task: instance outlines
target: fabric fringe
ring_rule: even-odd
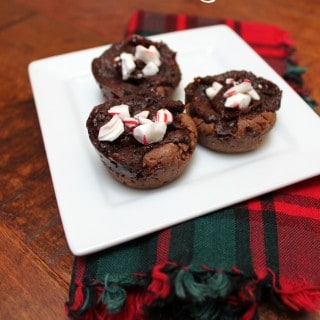
[[[294,52],[287,58],[286,62],[286,66],[284,74],[282,75],[286,82],[291,86],[293,90],[297,92],[304,101],[314,110],[315,110],[318,105],[317,101],[311,98],[310,93],[310,92],[304,85],[303,75],[307,70],[308,69],[304,67],[300,67],[294,57]]]
[[[167,319],[183,320],[194,319],[200,320],[215,319],[234,319],[249,320],[257,318],[258,306],[270,302],[281,310],[285,309],[297,313],[313,313],[320,309],[320,287],[309,287],[291,288],[289,282],[280,287],[279,280],[270,269],[263,277],[255,275],[246,276],[236,269],[229,271],[213,270],[205,266],[196,266],[182,267],[170,262],[155,266],[149,274],[135,275],[128,277],[113,277],[107,276],[103,284],[92,281],[88,283],[75,283],[75,290],[72,302],[66,304],[67,315],[72,319],[89,320],[122,320]]]

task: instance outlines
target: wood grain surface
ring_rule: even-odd
[[[1,220],[0,229],[1,236],[0,249],[0,319],[66,319],[64,311],[64,303],[67,299],[73,260],[67,245],[61,223],[34,103],[27,71],[28,65],[31,61],[45,57],[106,44],[120,40],[124,33],[130,16],[135,9],[142,9],[167,13],[179,13],[253,21],[278,25],[291,33],[297,48],[297,57],[301,66],[307,67],[308,71],[303,78],[314,99],[320,101],[320,38],[318,34],[320,27],[320,11],[319,0],[292,1],[282,0],[275,1],[259,0],[218,0],[212,4],[205,4],[198,0],[174,0],[170,1],[138,0],[67,0],[63,1],[51,0],[0,0],[0,131],[0,216]],[[264,307],[261,311],[263,319],[299,319],[291,315],[275,313],[271,307]],[[314,319],[320,319],[315,314]]]

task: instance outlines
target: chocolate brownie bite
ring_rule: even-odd
[[[266,79],[255,76],[252,72],[244,71],[230,71],[214,76],[198,77],[192,82],[187,85],[185,89],[185,100],[187,113],[191,116],[195,123],[198,131],[198,138],[200,144],[214,151],[228,153],[237,153],[251,151],[257,148],[261,145],[268,133],[273,127],[276,121],[276,111],[280,108],[282,92],[277,85]]]
[[[190,116],[184,112],[184,104],[180,101],[175,101],[153,94],[128,95],[120,99],[109,99],[104,103],[93,108],[87,120],[87,126],[89,137],[92,143],[109,172],[116,180],[130,187],[141,189],[148,189],[160,187],[178,178],[184,171],[191,159],[197,144],[197,130]]]
[[[134,35],[130,37],[112,45],[99,57],[92,60],[92,72],[105,97],[110,98],[120,98],[124,96],[136,93],[142,90],[152,91],[165,96],[169,97],[170,95],[178,85],[181,79],[181,74],[180,69],[176,61],[176,54],[164,42],[155,42],[138,35]]]

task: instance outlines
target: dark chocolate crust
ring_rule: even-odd
[[[120,182],[128,186],[141,189],[149,189],[159,187],[174,180],[182,174],[193,154],[197,143],[197,130],[190,116],[184,112],[184,104],[179,101],[173,101],[154,95],[133,95],[122,98],[120,103],[129,105],[130,114],[133,115],[145,110],[150,112],[149,119],[153,120],[156,116],[157,109],[166,108],[173,114],[173,123],[168,125],[166,133],[163,140],[157,143],[145,145],[138,142],[132,135],[128,128],[119,138],[112,142],[98,140],[99,128],[111,119],[108,111],[112,106],[120,104],[118,99],[111,99],[104,103],[93,108],[87,120],[87,127],[90,139],[103,162],[112,176]]]
[[[169,49],[169,48],[164,42],[155,42],[138,35],[133,35],[133,36],[118,43],[114,44],[99,57],[94,59],[92,63],[92,72],[96,80],[99,84],[104,95],[108,98],[117,98],[139,92],[141,90],[149,90],[168,97],[178,85],[181,79],[181,73],[178,65],[176,61],[176,53]],[[138,44],[148,47],[153,44],[156,47],[160,54],[161,65],[157,74],[153,76],[139,78],[134,72],[128,80],[122,80],[121,67],[115,60],[122,52],[134,53],[135,48]],[[143,64],[138,61],[136,70],[141,71]]]
[[[276,112],[280,107],[282,92],[277,85],[268,80],[261,77],[256,77],[253,73],[245,71],[230,71],[215,76],[199,77],[195,78],[193,82],[188,84],[185,89],[185,95],[186,111],[193,119],[197,127],[199,138],[199,143],[208,148],[219,152],[234,153],[250,151],[256,149],[264,140],[267,134],[272,128],[276,121]],[[244,110],[229,108],[224,107],[225,100],[224,93],[234,85],[225,83],[227,78],[231,78],[238,82],[248,79],[251,81],[252,86],[259,95],[261,99],[251,101],[248,109]],[[218,82],[224,86],[211,101],[207,96],[205,91],[214,81]]]

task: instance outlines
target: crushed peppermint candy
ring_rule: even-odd
[[[113,141],[119,137],[124,131],[124,125],[121,119],[118,115],[114,115],[111,119],[111,120],[101,127],[99,131],[98,138],[99,141]]]
[[[155,143],[161,141],[165,135],[167,126],[164,122],[154,122],[150,121],[149,123],[146,123],[138,126],[134,128],[133,133],[133,135],[137,141],[145,145]]]
[[[134,118],[139,119],[140,117],[144,118],[148,118],[149,114],[149,111],[147,110],[143,110],[145,111],[142,111],[134,115]]]
[[[144,68],[142,70],[143,75],[147,77],[152,76],[158,73],[159,69],[157,65],[152,62],[148,62]]]
[[[218,82],[214,81],[210,87],[206,88],[205,92],[209,99],[213,99],[222,88],[224,86]]]
[[[129,79],[130,76],[133,71],[135,70],[136,66],[134,59],[134,57],[132,54],[123,52],[123,53],[120,54],[121,65],[122,73],[122,79],[125,80]]]
[[[255,100],[260,100],[260,97],[256,90],[252,87],[252,83],[249,79],[245,79],[241,82],[236,81],[232,78],[228,78],[225,80],[225,84],[232,84],[233,86],[228,89],[223,95],[226,98],[224,106],[227,108],[232,108],[237,109],[244,110],[248,108],[252,99]],[[205,91],[209,99],[213,99],[222,88],[224,86],[218,82],[214,81],[211,86],[207,87]]]
[[[256,100],[260,100],[260,96],[259,95],[256,91],[257,90],[251,89],[253,90],[249,90],[247,93],[251,96],[252,99]]]
[[[161,64],[160,58],[160,54],[156,47],[153,45],[151,45],[147,48],[141,45],[137,45],[136,47],[135,54],[135,59],[138,59],[142,61],[146,64],[147,64],[150,62],[151,62],[157,66],[158,68]]]
[[[224,106],[227,108],[233,108],[242,110],[247,109],[251,101],[251,99],[250,95],[239,92],[227,98]]]
[[[229,108],[233,108],[243,110],[247,109],[250,105],[251,99],[256,100],[260,100],[260,96],[252,86],[252,82],[248,79],[244,79],[243,81],[239,83],[235,81],[231,81],[231,80],[228,82],[233,84],[233,87],[229,88],[224,94],[224,96],[226,99],[225,103],[225,107]]]
[[[129,108],[129,106],[125,104],[120,104],[122,105],[117,105],[112,107],[108,110],[108,114],[112,116],[117,115],[122,119],[130,117]]]
[[[224,94],[224,97],[229,97],[235,94],[240,93],[248,93],[248,91],[253,90],[253,88],[250,80],[244,80],[244,81],[240,83],[235,85],[227,90]]]
[[[155,122],[148,118],[150,112],[146,110],[138,113],[131,117],[129,111],[129,105],[124,104],[111,107],[108,111],[109,115],[113,117],[110,120],[100,128],[98,136],[98,141],[114,141],[125,131],[124,127],[132,129],[131,133],[137,141],[143,144],[149,144],[158,142],[162,140],[166,132],[167,126],[168,124],[172,123],[173,119],[172,113],[166,108],[162,108],[157,111]]]
[[[137,45],[135,49],[134,55],[126,52],[122,52],[119,56],[115,58],[115,61],[121,61],[121,65],[122,79],[127,81],[134,70],[135,72],[136,66],[135,60],[141,60],[145,65],[142,70],[142,74],[137,75],[141,77],[143,76],[148,77],[158,74],[160,65],[161,65],[160,54],[156,47],[153,45],[151,45],[147,48],[141,45]]]
[[[161,108],[163,109],[158,110],[156,116],[156,122],[163,122],[167,124],[168,124],[172,123],[173,119],[173,117],[170,111],[165,108]]]
[[[129,128],[133,128],[139,125],[140,124],[139,120],[136,120],[138,119],[131,117],[127,117],[129,118],[124,118],[123,121],[124,125]]]
[[[149,113],[149,111],[145,110],[141,112],[138,112],[140,113],[134,115],[134,118],[138,120],[140,124],[144,124],[151,121],[152,120],[148,119]]]
[[[152,120],[147,118],[141,117],[139,117],[139,122],[141,125],[144,124],[152,122]]]

